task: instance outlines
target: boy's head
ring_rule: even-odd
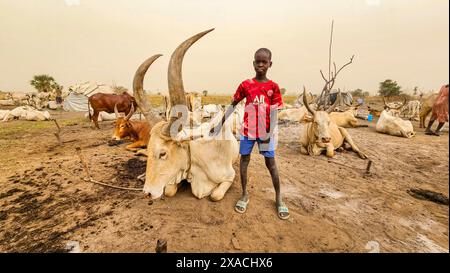
[[[271,59],[272,55],[270,50],[266,48],[260,48],[255,52],[253,64],[255,71],[258,75],[265,75],[267,72],[268,68],[272,66],[272,62]]]

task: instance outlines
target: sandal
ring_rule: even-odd
[[[282,204],[279,206],[278,207],[278,217],[283,220],[285,220],[289,218],[290,216],[289,211],[288,209],[284,203],[280,203]],[[281,214],[285,214],[284,216]]]
[[[247,201],[242,200],[238,200],[235,206],[235,211],[239,213],[245,213],[246,211],[249,200],[248,198]]]

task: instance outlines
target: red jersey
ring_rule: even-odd
[[[282,97],[279,88],[278,84],[270,80],[268,82],[262,83],[253,78],[242,82],[237,89],[233,97],[234,101],[239,102],[246,97],[246,101],[244,119],[243,125],[241,129],[241,135],[254,138],[266,138],[267,133],[270,131],[270,115],[271,109],[275,111],[283,107]]]

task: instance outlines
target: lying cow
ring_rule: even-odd
[[[278,120],[284,122],[301,122],[304,118],[308,111],[307,110],[305,106],[298,108],[285,109],[281,110],[278,114]]]
[[[358,124],[357,115],[358,117],[358,110],[359,106],[349,106],[351,107],[347,110],[343,112],[331,112],[329,115],[330,119],[339,127],[349,128],[364,127],[368,127],[368,125],[366,125]]]
[[[117,140],[121,140],[128,137],[132,140],[132,144],[127,145],[126,149],[130,150],[135,151],[139,148],[146,148],[149,141],[151,129],[147,121],[134,121],[130,120],[134,112],[134,107],[132,104],[131,110],[126,117],[120,117],[117,107],[115,107],[115,115],[117,119],[114,124],[115,124],[112,139]]]
[[[415,134],[412,123],[408,120],[404,120],[399,117],[394,116],[387,110],[383,110],[381,115],[377,122],[376,127],[376,131],[381,133],[388,134],[393,136],[397,136],[409,138],[413,137]]]
[[[14,119],[19,119],[31,121],[41,121],[48,120],[52,119],[48,111],[39,111],[29,106],[19,106],[21,107],[17,107],[5,114],[3,114],[4,116],[2,120],[3,121],[8,121]]]
[[[347,148],[344,144],[349,144],[352,150],[358,154],[360,158],[365,159],[368,157],[358,148],[345,128],[337,126],[330,118],[329,114],[336,105],[338,100],[326,111],[313,110],[309,105],[305,99],[306,92],[304,89],[304,105],[312,116],[311,118],[305,119],[300,132],[300,151],[302,154],[315,156],[320,154],[324,151],[326,151],[326,156],[333,157],[335,153],[335,150],[342,147]]]
[[[115,94],[97,93],[89,97],[88,101],[88,105],[89,117],[92,122],[94,122],[95,127],[99,129],[98,120],[99,113],[102,111],[109,113],[114,113],[114,108],[116,105],[119,112],[129,113],[133,104],[135,110],[137,106],[133,97],[126,92],[119,95]],[[91,106],[93,110],[93,114],[92,117],[89,106]]]
[[[15,104],[13,100],[11,99],[6,99],[4,100],[0,100],[0,106],[14,106]]]
[[[238,159],[238,144],[231,131],[231,126],[223,126],[221,132],[224,136],[223,140],[200,137],[194,140],[189,137],[173,137],[172,131],[177,132],[174,122],[178,121],[177,117],[172,117],[166,122],[153,113],[143,91],[143,78],[148,68],[160,55],[155,55],[144,62],[136,72],[133,84],[134,95],[141,110],[152,128],[150,139],[147,150],[148,154],[145,183],[143,191],[154,199],[159,198],[163,193],[167,196],[172,196],[176,194],[180,182],[185,178],[191,185],[192,193],[198,198],[209,197],[214,201],[220,201],[232,184],[235,176],[233,164]],[[193,43],[212,30],[208,30],[192,37],[181,44],[173,53],[169,62],[168,77],[168,82],[171,105],[176,106],[180,105],[186,107],[186,102],[182,80],[181,69],[184,54]]]

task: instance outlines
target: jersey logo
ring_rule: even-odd
[[[253,103],[254,105],[265,104],[265,96],[263,95],[258,96],[260,97],[256,96],[255,97]]]

